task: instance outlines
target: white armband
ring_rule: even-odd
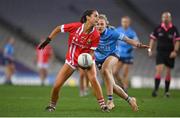
[[[60,28],[60,29],[63,34],[64,30],[64,25],[61,25]]]
[[[118,39],[123,41],[125,37],[125,34],[121,33],[120,32]]]
[[[89,49],[94,50],[98,49],[96,48],[98,47],[92,47]]]

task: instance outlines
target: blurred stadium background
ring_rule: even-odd
[[[180,31],[180,14],[179,16],[180,6],[179,8],[180,0],[158,0],[154,1],[150,0],[62,0],[0,0],[0,61],[2,58],[2,48],[6,41],[6,36],[12,36],[16,39],[15,48],[16,73],[13,77],[13,83],[19,85],[39,85],[40,81],[38,77],[37,68],[33,61],[35,57],[35,48],[39,42],[41,37],[46,37],[54,27],[60,24],[76,21],[78,21],[83,11],[87,9],[97,9],[99,13],[103,13],[107,15],[111,24],[117,27],[120,25],[120,20],[123,15],[128,15],[132,18],[133,22],[132,26],[137,32],[140,39],[143,43],[148,43],[149,35],[153,29],[160,21],[160,16],[162,12],[167,10],[171,12],[173,17],[173,21]],[[147,55],[147,51],[143,50],[136,50],[135,55],[135,62],[132,67],[131,74],[131,86],[136,88],[147,87],[152,87],[153,83],[153,79],[155,63],[154,58],[149,58]],[[53,47],[55,54],[55,59],[53,60],[49,69],[49,75],[47,80],[47,84],[52,84],[55,78],[57,72],[64,62],[65,55],[67,47],[67,34],[60,34],[51,44]],[[173,88],[180,89],[180,57],[178,57],[176,61],[176,65],[173,71],[173,80],[171,86]],[[73,86],[79,84],[78,80],[79,76],[78,73],[74,73],[70,80],[66,83]],[[0,62],[0,84],[3,84],[4,80],[4,68],[1,60]],[[162,86],[164,83],[162,81]]]

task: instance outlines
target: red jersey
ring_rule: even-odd
[[[61,32],[69,32],[68,47],[68,51],[66,55],[66,63],[70,64],[72,66],[77,67],[78,63],[77,61],[78,57],[81,53],[90,53],[91,50],[95,50],[97,47],[99,42],[100,36],[99,32],[94,28],[92,30],[89,34],[87,34],[83,32],[84,26],[85,25],[79,22],[77,22],[75,23],[65,24],[60,27],[61,28]]]
[[[52,47],[49,45],[48,45],[42,50],[38,49],[38,47],[36,48],[37,58],[37,62],[39,63],[43,63],[44,64],[48,63],[50,58],[52,55]]]

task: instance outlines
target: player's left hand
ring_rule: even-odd
[[[176,51],[172,51],[170,55],[170,58],[176,58],[177,54],[177,52]]]
[[[40,44],[38,47],[38,49],[44,49],[46,46],[47,45],[51,42],[51,39],[50,38],[46,38],[46,40],[41,43]]]

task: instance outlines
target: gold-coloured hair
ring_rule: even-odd
[[[105,14],[100,14],[99,17],[99,19],[104,19],[107,25],[109,25],[109,22]]]

